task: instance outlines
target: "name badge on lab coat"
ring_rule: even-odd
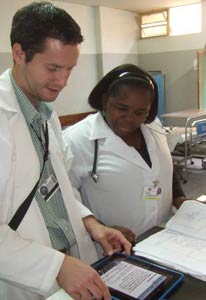
[[[161,187],[157,186],[153,187],[155,186],[152,186],[148,187],[144,187],[144,192],[143,199],[146,200],[159,200],[161,199],[162,191]]]

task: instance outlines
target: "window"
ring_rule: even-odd
[[[201,32],[201,3],[194,4],[170,8],[167,10],[155,11],[147,13],[141,14],[139,19],[140,31],[140,35],[141,39],[153,37],[171,35],[169,36],[189,34]]]
[[[188,34],[201,32],[201,3],[196,3],[198,4],[194,4],[185,6],[170,8],[169,12],[170,14],[170,34],[171,36],[178,35]]]
[[[141,38],[143,38],[159,36],[167,35],[168,33],[168,12],[167,10],[163,10],[161,11],[155,12],[147,14],[144,14],[140,16],[141,24]]]

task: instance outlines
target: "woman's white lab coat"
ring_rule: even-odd
[[[35,300],[44,299],[43,295],[47,295],[55,291],[58,286],[55,280],[65,255],[51,248],[48,232],[38,206],[37,202],[33,200],[31,205],[17,231],[11,230],[8,224],[14,213],[23,201],[28,195],[39,178],[40,170],[39,160],[32,142],[27,125],[18,105],[14,91],[7,71],[0,76],[0,186],[0,299],[5,300]],[[68,176],[66,172],[65,164],[68,168],[71,158],[69,151],[65,161],[61,147],[61,130],[57,117],[53,112],[49,125],[49,147],[52,164],[57,176],[61,188],[60,182],[67,187],[68,180]],[[70,206],[71,190],[66,190],[63,196],[67,210],[70,211]],[[85,216],[91,214],[88,209],[79,204],[81,207],[81,216],[76,216],[77,219]]]
[[[129,228],[138,235],[144,232],[150,228],[161,223],[167,219],[171,212],[172,200],[172,179],[173,169],[171,157],[164,132],[160,126],[155,122],[149,125],[141,125],[141,129],[144,136],[152,164],[152,168],[149,167],[138,152],[134,148],[129,146],[108,127],[100,113],[97,113],[90,116],[78,123],[66,129],[63,133],[63,137],[64,143],[69,145],[74,155],[72,166],[69,173],[70,179],[72,183],[81,193],[83,202],[94,214],[99,220],[108,225],[115,225],[124,226]],[[155,184],[162,189],[161,200],[144,200],[144,191],[155,186]],[[97,167],[98,183],[94,182],[88,172],[92,171],[94,156],[94,140],[98,138],[99,146],[97,160]]]

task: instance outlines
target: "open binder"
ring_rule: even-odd
[[[180,285],[184,278],[184,274],[180,272],[164,267],[138,256],[134,255],[128,256],[121,253],[117,253],[113,255],[105,257],[91,265],[99,274],[108,286],[110,290],[113,300],[163,300]]]

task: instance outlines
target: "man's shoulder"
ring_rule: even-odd
[[[0,93],[8,91],[6,90],[11,87],[10,73],[11,69],[8,69],[6,70],[2,73],[0,75]]]
[[[9,68],[5,70],[0,74],[0,79],[3,78],[8,78],[9,76],[9,72],[12,70]]]

